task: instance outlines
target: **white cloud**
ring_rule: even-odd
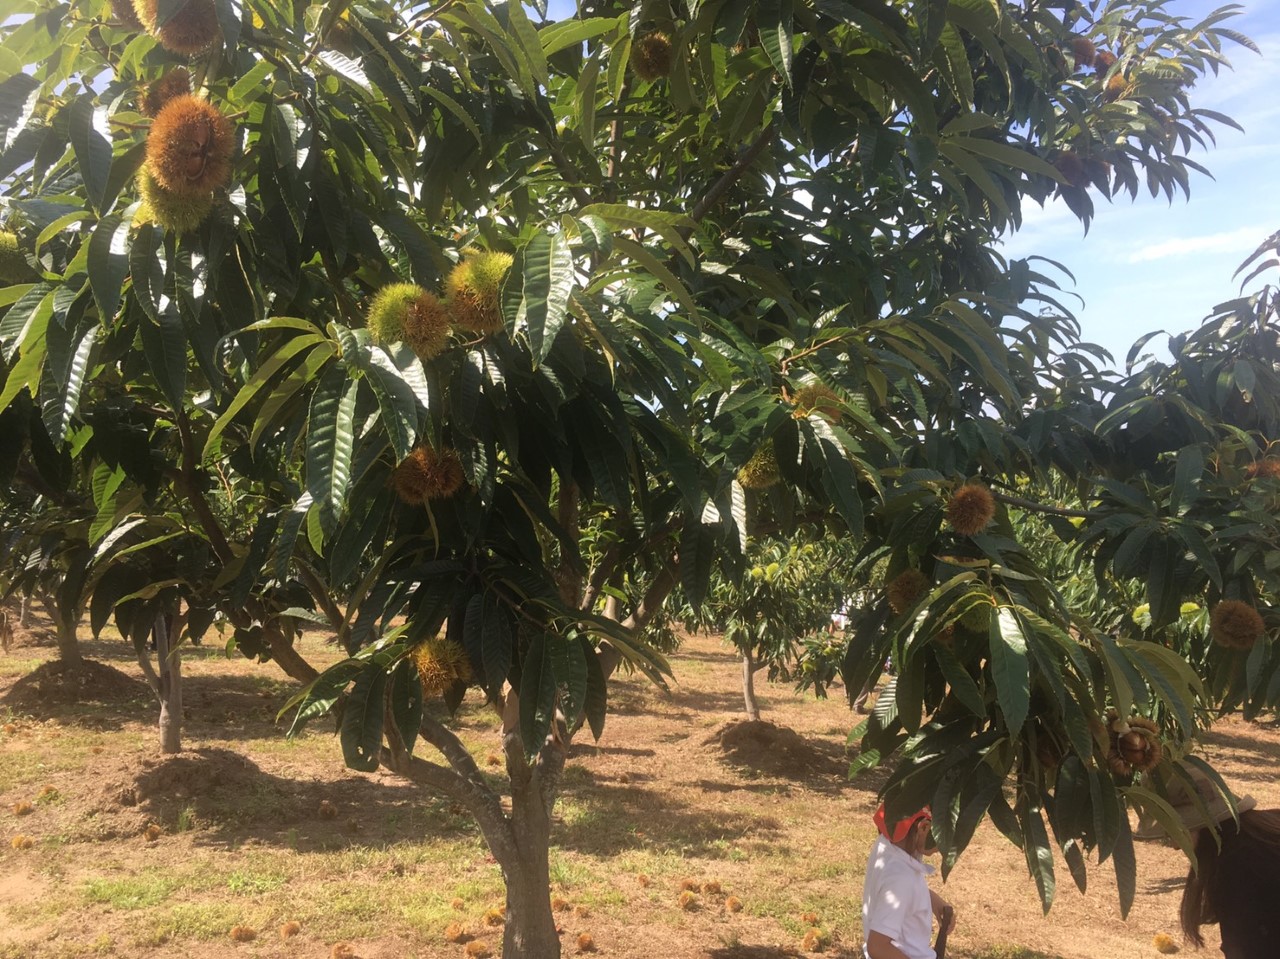
[[[1242,258],[1254,249],[1262,238],[1268,235],[1269,229],[1266,225],[1258,224],[1206,235],[1180,237],[1148,244],[1137,249],[1128,258],[1129,263],[1142,263],[1197,253],[1237,251]]]

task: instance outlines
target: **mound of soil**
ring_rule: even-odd
[[[844,783],[847,770],[847,761],[843,749],[835,744],[805,739],[793,730],[767,721],[740,721],[724,725],[705,742],[719,746],[728,762],[763,774],[820,787],[837,788]]]
[[[87,659],[73,667],[60,660],[46,661],[30,673],[18,679],[0,699],[0,705],[27,710],[42,707],[71,705],[88,702],[111,704],[129,702],[150,696],[149,688],[145,684],[106,664]]]

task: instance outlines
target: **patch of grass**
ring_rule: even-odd
[[[172,877],[157,873],[146,873],[120,878],[99,878],[88,880],[84,885],[82,896],[88,903],[103,904],[118,910],[132,910],[151,907],[163,902],[178,888],[178,882]]]
[[[225,938],[233,925],[247,922],[242,910],[237,905],[225,903],[184,903],[175,905],[152,916],[139,937],[140,944],[154,946],[178,940],[209,940]],[[259,928],[263,923],[253,923],[250,918],[247,923]]]
[[[273,891],[282,887],[289,880],[286,875],[276,872],[257,872],[235,871],[228,877],[226,885],[231,892],[240,895],[259,895]]]
[[[1060,957],[1039,951],[1018,946],[1003,944],[999,944],[968,954],[963,954],[969,959],[1062,959]]]
[[[175,831],[180,833],[190,831],[194,829],[196,825],[196,811],[194,806],[189,805],[181,809],[177,817],[175,825]]]

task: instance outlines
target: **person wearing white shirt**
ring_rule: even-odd
[[[931,811],[927,807],[889,826],[886,821],[883,803],[873,818],[880,833],[870,852],[863,892],[864,959],[940,959],[931,942],[934,917],[938,918],[941,932],[948,933],[955,923],[954,909],[928,887],[927,877],[935,870],[923,862],[923,856],[936,850],[931,841]]]

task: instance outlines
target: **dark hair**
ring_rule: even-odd
[[[1280,809],[1274,810],[1253,810],[1240,814],[1240,826],[1229,820],[1221,824],[1221,850],[1209,829],[1199,829],[1195,850],[1198,869],[1189,870],[1180,907],[1181,926],[1187,941],[1201,948],[1204,944],[1200,929],[1201,925],[1217,923],[1218,919],[1213,904],[1228,895],[1232,879],[1250,864],[1280,861]],[[1219,868],[1223,859],[1229,861],[1229,868]]]

